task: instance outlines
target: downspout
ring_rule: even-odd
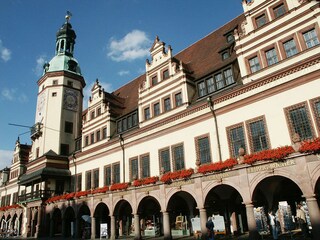
[[[216,134],[216,139],[218,147],[218,152],[219,162],[221,162],[222,161],[221,156],[221,152],[220,139],[218,129],[218,125],[216,116],[214,108],[214,103],[211,98],[212,97],[207,97],[207,101],[209,106],[214,119],[214,123]]]

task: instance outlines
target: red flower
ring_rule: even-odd
[[[129,183],[117,183],[110,186],[110,191],[119,190],[127,189],[129,187]]]
[[[303,141],[299,150],[300,152],[305,153],[320,153],[320,138],[316,138],[312,140]]]
[[[151,177],[146,177],[148,178],[134,180],[133,185],[136,187],[144,185],[152,184],[156,183],[159,179],[159,177],[158,176],[155,176]]]
[[[201,173],[205,174],[209,172],[221,171],[225,169],[231,168],[238,163],[236,159],[231,158],[229,159],[228,159],[223,162],[219,162],[208,164],[202,165],[198,168],[198,172]]]
[[[285,147],[281,147],[274,149],[270,149],[264,150],[259,152],[244,156],[244,163],[251,164],[252,164],[257,161],[262,161],[269,160],[276,161],[281,160],[285,158],[290,154],[294,152],[293,148],[290,146],[283,146]]]
[[[91,190],[86,190],[82,191],[76,192],[74,197],[79,198],[84,196],[88,196],[86,195],[91,194]]]
[[[160,180],[165,183],[171,183],[172,180],[181,179],[185,179],[190,177],[194,172],[195,171],[191,168],[189,169],[184,169],[173,172],[169,172],[164,174],[161,178]]]

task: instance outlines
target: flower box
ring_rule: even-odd
[[[186,169],[180,170],[174,172],[170,172],[166,173],[162,176],[160,180],[165,183],[170,183],[174,180],[182,179],[186,179],[190,177],[194,172],[194,171],[191,167],[190,169]]]
[[[222,162],[218,162],[214,163],[201,165],[198,169],[198,172],[204,174],[212,172],[216,172],[221,171],[227,169],[229,169],[238,164],[237,160],[232,158],[231,158]]]
[[[118,183],[114,184],[110,186],[110,191],[121,190],[127,189],[129,187],[129,183]]]
[[[299,151],[302,153],[316,153],[314,154],[320,153],[320,138],[316,138],[312,140],[303,141],[301,144]]]

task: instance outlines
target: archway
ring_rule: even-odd
[[[149,236],[154,236],[163,234],[162,223],[163,223],[161,213],[161,208],[159,202],[153,197],[149,196],[144,198],[140,201],[138,208],[138,214],[140,218],[140,225],[142,233],[142,235]]]
[[[115,208],[116,226],[116,235],[123,236],[128,236],[135,233],[132,232],[133,215],[132,217],[132,208],[130,204],[130,203],[125,200],[122,200],[117,203]]]
[[[80,207],[78,216],[79,228],[78,236],[79,236],[83,239],[90,239],[91,237],[91,216],[89,207],[85,204],[87,203],[83,203]]]
[[[315,186],[315,194],[317,201],[319,207],[320,205],[320,177],[317,181],[316,185]]]
[[[109,237],[110,235],[111,226],[110,223],[110,213],[108,208],[106,204],[102,202],[98,204],[95,210],[94,215],[96,223],[96,238],[99,238],[101,235],[101,224],[107,224],[107,233]],[[105,236],[105,233],[103,233],[103,236]]]
[[[296,215],[296,207],[298,202],[303,202],[306,207],[306,204],[302,196],[302,192],[298,185],[292,181],[292,180],[282,176],[272,176],[264,179],[258,184],[254,190],[252,197],[252,201],[255,207],[255,212],[257,227],[257,231],[267,231],[268,225],[268,212],[271,211],[276,215],[277,221],[282,233],[285,233],[294,229],[298,227],[297,226],[292,217]]]
[[[59,208],[55,208],[53,212],[52,218],[53,226],[53,236],[61,236],[62,234],[62,217],[61,210]]]
[[[173,195],[170,199],[168,203],[167,211],[169,212],[170,226],[172,235],[177,236],[190,235],[191,223],[191,219],[199,215],[199,210],[196,208],[197,206],[196,202],[192,195],[184,191],[179,191]]]
[[[68,237],[75,236],[75,213],[73,208],[69,206],[69,207],[66,208],[64,216],[65,222],[65,237]]]
[[[215,230],[217,234],[221,234],[230,235],[230,234],[237,235],[247,230],[247,223],[245,206],[242,204],[243,200],[241,196],[237,190],[231,186],[224,184],[222,184],[217,186],[210,190],[206,197],[205,202],[205,207],[207,212],[207,216],[214,216]]]

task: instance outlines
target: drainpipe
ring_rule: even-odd
[[[211,98],[212,97],[208,97],[207,100],[209,106],[214,119],[214,123],[216,134],[216,139],[218,147],[219,162],[221,162],[222,161],[221,156],[221,152],[220,139],[219,135],[218,128],[217,120],[214,108],[214,103]]]

